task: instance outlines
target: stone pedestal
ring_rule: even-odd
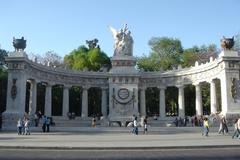
[[[238,57],[238,52],[231,50],[225,50],[221,51],[221,53],[219,55],[219,57]]]
[[[7,130],[12,129],[16,129],[17,120],[20,118],[24,118],[23,117],[25,113],[26,90],[26,75],[24,71],[24,64],[25,63],[16,61],[14,57],[11,63],[8,64],[8,77],[7,96],[7,101],[6,110],[2,115],[2,128]],[[12,58],[11,56],[9,59]]]
[[[124,125],[125,125],[127,121],[132,121],[133,119],[132,120],[133,115],[137,116],[139,115],[138,106],[138,88],[137,84],[124,85],[114,84],[110,84],[109,88],[110,92],[109,103],[109,116],[108,116],[110,121],[119,121]]]
[[[136,60],[133,56],[123,55],[117,55],[119,56],[115,56],[111,59],[112,63],[112,68],[109,72],[110,76],[109,81],[109,118],[110,124],[113,120],[114,121],[121,123],[123,127],[127,124],[125,123],[133,120],[133,115],[138,116],[139,116],[138,103],[138,83],[139,79],[138,72],[135,68]]]
[[[221,52],[220,57],[222,57],[221,62],[220,64],[222,69],[219,75],[221,82],[221,87],[222,107],[222,114],[226,116],[227,120],[233,121],[237,116],[239,119],[240,111],[240,98],[238,98],[238,96],[240,97],[238,92],[235,92],[239,89],[240,85],[234,82],[239,82],[239,77],[240,73],[239,66],[239,60],[240,60],[237,52],[235,51],[229,50],[225,50]]]
[[[17,129],[16,125],[17,127],[17,122],[19,119],[23,119],[24,115],[24,112],[13,112],[5,111],[2,115],[2,130],[15,130]]]

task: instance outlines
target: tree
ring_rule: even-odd
[[[196,52],[197,52],[196,48],[191,48],[184,50],[184,51],[182,55],[182,67],[189,67],[194,65],[197,60],[198,56],[197,58]]]
[[[52,51],[47,51],[44,56],[43,59],[43,63],[51,66],[58,67],[62,66],[63,65],[63,61],[62,57],[57,54],[56,52]]]
[[[153,58],[154,57],[148,57],[145,55],[141,57],[138,57],[137,60],[137,67],[140,69],[142,69],[146,71],[156,71],[161,70],[160,64],[158,60]]]
[[[187,67],[194,66],[196,61],[198,61],[200,63],[205,63],[209,61],[210,59],[210,57],[215,58],[217,57],[219,51],[216,46],[215,44],[211,44],[207,46],[205,45],[203,45],[199,47],[198,46],[194,46],[191,48],[185,49],[181,57],[182,57],[182,65],[183,67]]]
[[[0,49],[0,65],[6,64],[5,63],[5,57],[9,56],[8,55],[8,52],[6,50],[2,49]]]
[[[181,58],[181,54],[183,53],[183,49],[180,40],[166,37],[152,37],[154,38],[150,39],[149,44],[151,48],[151,51],[149,57],[143,57],[138,59],[138,67],[139,69],[150,70],[161,70],[161,69],[165,70],[172,69],[172,68],[177,66],[182,61]]]
[[[64,61],[66,64],[68,68],[78,70],[83,70],[86,68],[88,68],[90,70],[97,71],[104,67],[110,68],[111,64],[110,59],[100,48],[99,45],[97,45],[98,40],[96,39],[95,39],[91,41],[86,41],[87,45],[88,43],[88,49],[87,47],[83,45],[79,47],[80,48],[74,50],[64,57]]]
[[[52,51],[47,51],[43,56],[38,54],[34,54],[34,53],[29,54],[29,58],[35,61],[36,59],[38,63],[42,63],[41,64],[50,66],[55,67],[60,67],[64,66],[62,57],[57,54],[56,52]]]

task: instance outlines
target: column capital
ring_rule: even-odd
[[[100,90],[108,90],[110,88],[105,86],[100,88],[102,89]]]
[[[167,87],[165,86],[159,86],[156,88],[165,90]]]
[[[63,87],[64,89],[68,89],[72,87],[72,85],[64,84]]]
[[[81,86],[83,90],[87,90],[91,88],[91,86],[85,85],[83,86]]]
[[[176,85],[177,88],[185,88],[185,85]]]
[[[206,82],[211,83],[215,83],[215,79],[210,79]]]
[[[49,82],[45,83],[47,82],[43,83],[47,86],[45,87],[51,87],[55,85],[55,83],[51,82]]]
[[[148,88],[146,86],[142,86],[138,88],[141,90],[145,90],[144,91]]]
[[[195,86],[199,86],[200,84],[200,82],[194,82],[193,85]]]

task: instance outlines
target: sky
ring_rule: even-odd
[[[215,44],[219,47],[221,36],[231,37],[240,32],[240,0],[0,0],[0,48],[10,51],[13,51],[12,43],[13,37],[18,38],[24,37],[27,41],[27,48],[25,49],[28,54],[32,53],[42,55],[49,51],[53,51],[63,57],[67,54],[81,45],[85,45],[86,40],[98,39],[101,49],[109,56],[113,56],[113,50],[114,40],[110,31],[109,25],[119,30],[127,23],[133,37],[134,43],[133,55],[136,56],[148,55],[151,49],[147,42],[153,37],[166,37],[177,38],[181,40],[183,48],[189,48],[195,45],[202,45]]]

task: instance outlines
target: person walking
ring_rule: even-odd
[[[39,121],[39,115],[38,117],[37,113],[35,113],[34,116],[35,127],[38,127]]]
[[[202,135],[204,136],[208,136],[209,130],[209,122],[207,117],[205,117],[203,121],[203,131]]]
[[[238,120],[240,119],[236,119],[234,123],[234,132],[232,138],[232,139],[236,138],[240,138],[239,133],[240,135],[240,133],[238,125]]]
[[[96,118],[97,117],[93,116],[92,121],[92,127],[96,127]]]
[[[42,131],[45,132],[46,132],[46,128],[47,118],[45,115],[42,117]]]
[[[143,121],[144,133],[145,134],[147,134],[148,129],[147,128],[147,116],[146,116]]]
[[[134,134],[137,135],[138,135],[138,125],[137,118],[136,116],[133,122],[134,130]]]
[[[26,118],[24,124],[25,131],[25,135],[30,135],[30,128],[29,130],[30,126],[30,122],[28,118]]]
[[[22,121],[20,118],[17,122],[17,127],[18,135],[21,135],[22,133],[23,126]]]
[[[226,120],[225,116],[223,116],[220,121],[220,125],[219,132],[217,133],[222,134],[223,134],[223,135],[228,133],[228,129]]]
[[[50,130],[50,125],[51,121],[50,117],[47,117],[46,120],[46,132],[49,132]]]

